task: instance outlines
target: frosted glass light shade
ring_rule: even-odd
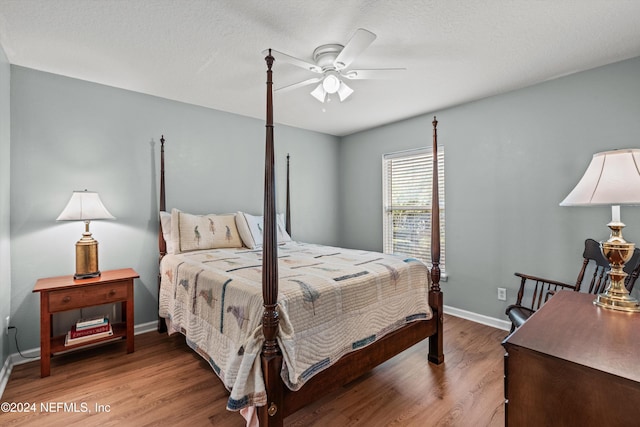
[[[340,86],[341,81],[340,80],[337,76],[333,74],[328,74],[324,79],[322,83],[322,85],[324,89],[327,93],[332,94],[337,92]]]
[[[74,191],[68,203],[62,212],[57,218],[57,220],[85,220],[108,219],[116,219],[106,208],[101,201],[97,192],[88,191]]]
[[[322,83],[320,83],[310,94],[320,102],[324,103],[327,95],[327,93],[324,89]]]
[[[564,200],[560,204],[560,206],[616,205],[640,205],[640,149],[621,149],[593,154],[592,160],[580,181]]]
[[[341,82],[338,92],[339,98],[341,102],[348,98],[353,92],[353,89],[352,89],[343,82]]]

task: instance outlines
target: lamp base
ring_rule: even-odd
[[[635,245],[624,240],[621,230],[625,225],[618,220],[614,220],[607,225],[611,230],[611,235],[608,241],[601,242],[601,249],[603,254],[610,264],[611,268],[608,274],[611,281],[603,293],[599,294],[593,302],[597,306],[608,309],[629,312],[640,312],[640,303],[634,298],[630,296],[628,291],[625,286],[625,279],[627,275],[624,271],[624,265],[631,257],[635,249]]]
[[[82,238],[76,244],[76,271],[74,275],[74,279],[82,279],[98,277],[101,275],[98,266],[98,242],[92,238],[90,233],[85,233]]]
[[[639,301],[634,298],[628,295],[622,296],[614,295],[610,295],[603,293],[598,295],[596,299],[592,302],[597,306],[618,311],[632,312],[635,313],[640,312],[640,305]]]

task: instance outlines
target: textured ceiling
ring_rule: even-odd
[[[384,0],[324,0],[320,1],[266,0],[0,0],[0,43],[13,64],[257,118],[264,119],[266,66],[261,51],[268,47],[311,61],[314,48],[325,43],[346,43],[358,27],[377,33],[377,39],[352,63],[352,68],[407,68],[399,79],[349,81],[355,93],[342,104],[336,99],[323,105],[308,94],[314,86],[275,94],[275,122],[335,135],[342,135],[508,91],[578,71],[588,69],[640,55],[640,0]],[[315,76],[304,70],[278,61],[273,67],[276,88]]]

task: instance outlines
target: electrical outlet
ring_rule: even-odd
[[[5,332],[5,335],[8,335],[9,333],[10,320],[10,316],[6,316],[4,328]]]
[[[505,301],[506,301],[506,288],[497,288],[497,296],[498,300]]]

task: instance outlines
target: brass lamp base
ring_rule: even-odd
[[[630,312],[640,312],[640,308],[639,301],[634,298],[627,295],[626,297],[618,297],[613,295],[609,295],[605,292],[606,293],[599,294],[595,300],[594,299],[594,304],[601,307],[614,310]]]
[[[76,271],[74,275],[74,279],[82,279],[99,277],[101,274],[98,268],[98,242],[91,237],[91,233],[85,232],[80,240],[76,244]]]
[[[593,303],[598,306],[609,309],[628,312],[640,312],[640,304],[637,299],[630,296],[624,282],[627,275],[623,270],[625,264],[631,257],[635,248],[635,244],[626,242],[622,236],[622,229],[625,225],[619,221],[613,222],[607,224],[611,230],[611,235],[608,241],[600,243],[603,254],[610,264],[612,269],[609,272],[610,280],[609,284],[603,293],[599,294]]]

